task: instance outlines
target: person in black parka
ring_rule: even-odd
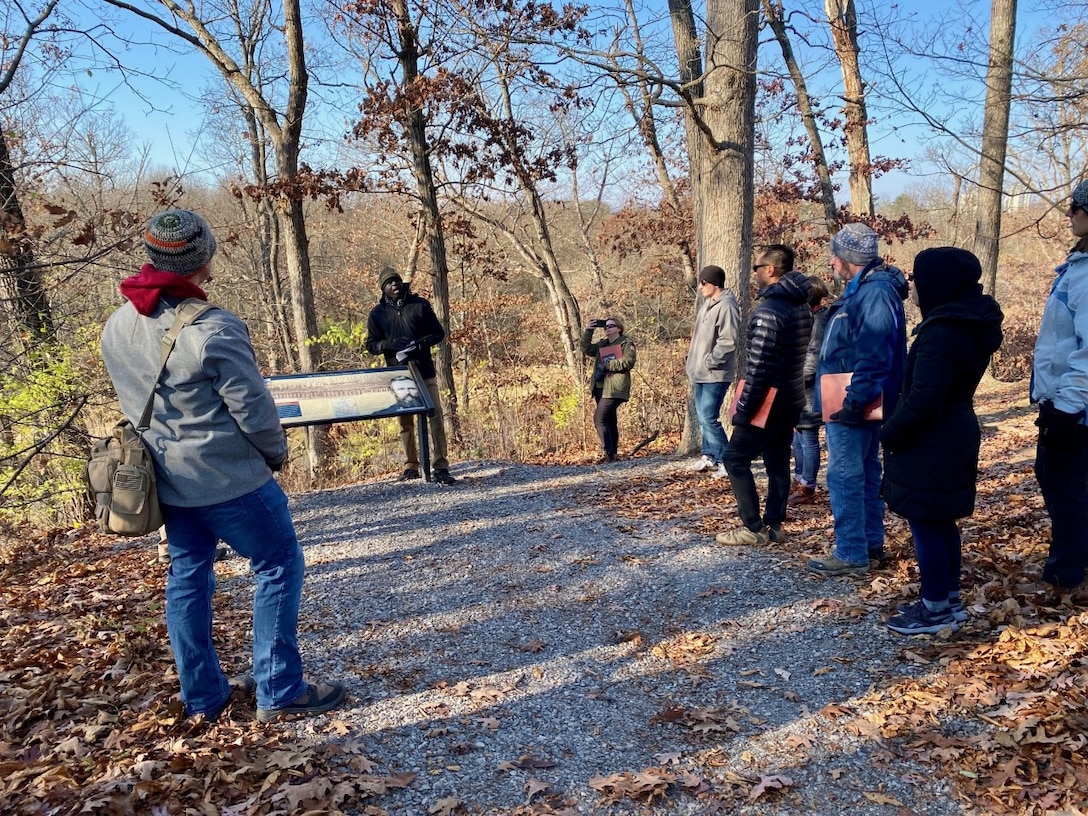
[[[959,593],[961,542],[956,520],[974,513],[981,430],[972,404],[975,391],[1002,339],[1002,312],[993,297],[982,294],[980,262],[970,251],[951,247],[939,247],[918,253],[910,280],[911,297],[920,309],[922,317],[906,360],[902,397],[879,433],[884,450],[883,496],[889,508],[909,522],[919,563],[922,600],[902,607],[886,622],[891,630],[906,634],[932,633],[967,619]]]

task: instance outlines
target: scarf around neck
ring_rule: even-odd
[[[208,297],[203,290],[185,277],[169,272],[160,271],[150,264],[146,264],[141,267],[139,274],[125,279],[119,286],[120,293],[133,304],[138,313],[145,316],[151,316],[158,306],[160,298],[164,295],[183,299],[188,298],[195,298],[206,301]]]

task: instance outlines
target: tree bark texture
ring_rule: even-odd
[[[987,89],[979,170],[979,181],[973,250],[982,265],[984,290],[992,295],[996,287],[1003,198],[1003,187],[1010,111],[1017,0],[992,0],[989,57],[986,80]]]
[[[22,338],[24,348],[29,349],[54,338],[54,324],[42,272],[37,266],[33,248],[25,232],[26,225],[18,194],[13,166],[4,132],[0,129],[0,242],[0,269],[5,285],[5,298],[8,302],[12,322]]]
[[[759,0],[709,0],[706,11],[705,52],[700,55],[694,14],[690,0],[670,0],[669,5],[685,98],[685,123],[691,173],[697,270],[714,263],[726,271],[726,286],[736,294],[742,313],[742,328],[750,306],[750,275],[754,188],[753,175],[755,79]]]
[[[444,234],[426,133],[426,122],[415,88],[419,74],[419,45],[415,26],[412,21],[405,0],[393,0],[392,6],[396,19],[400,47],[398,54],[402,77],[405,129],[411,150],[413,175],[417,194],[420,200],[422,224],[426,238],[433,279],[433,298],[437,316],[448,335],[450,323],[449,272]],[[454,437],[459,436],[459,422],[457,406],[457,392],[453,371],[452,347],[448,341],[438,346],[438,373],[439,385],[445,400],[444,415]]]
[[[871,160],[867,132],[868,117],[865,99],[865,89],[861,74],[859,58],[860,51],[857,33],[857,15],[854,0],[825,0],[825,8],[837,57],[841,67],[844,86],[844,129],[849,165],[849,183],[851,198],[851,209],[856,215],[874,216],[871,180]]]

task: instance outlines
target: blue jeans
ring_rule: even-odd
[[[807,487],[815,487],[820,466],[821,455],[818,428],[794,429],[792,447],[794,462],[794,474],[798,482]]]
[[[727,435],[720,419],[722,405],[730,384],[729,382],[693,383],[695,407],[701,433],[701,453],[709,457],[716,463],[721,463],[728,441]]]
[[[961,554],[961,537],[955,520],[914,520],[909,521],[919,566],[922,599],[936,603],[947,601],[951,592],[958,593],[960,588]]]
[[[296,537],[285,494],[273,478],[259,489],[239,498],[214,505],[198,507],[162,506],[171,559],[167,583],[167,626],[178,672],[182,699],[189,715],[218,711],[230,695],[229,683],[221,668],[212,637],[212,597],[215,586],[213,563],[218,538],[249,559],[256,581],[253,605],[253,670],[258,708],[280,708],[306,692],[296,630],[305,565],[303,553]]]
[[[844,562],[857,566],[868,563],[869,555],[883,554],[884,536],[884,503],[880,495],[881,483],[881,462],[879,456],[879,440],[880,422],[865,422],[860,426],[849,426],[834,421],[824,425],[829,455],[826,472],[830,502],[834,518],[835,546],[832,554]]]

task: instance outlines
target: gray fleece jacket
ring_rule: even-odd
[[[168,505],[186,507],[209,506],[234,499],[260,489],[272,476],[271,467],[283,463],[288,448],[272,397],[259,370],[247,328],[240,318],[223,309],[213,308],[181,331],[156,391],[150,429],[142,436],[154,459],[160,502]],[[107,320],[101,339],[101,351],[125,418],[137,424],[158,370],[161,340],[172,325],[178,300],[163,297],[152,315],[142,317],[128,301]]]
[[[719,299],[704,301],[697,315],[686,363],[686,372],[692,383],[731,382],[734,374],[739,320],[739,309],[736,299],[729,290],[723,290]]]

